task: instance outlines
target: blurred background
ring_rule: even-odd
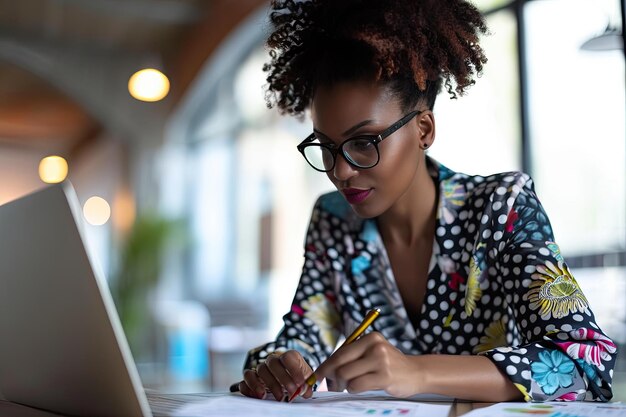
[[[265,108],[262,65],[268,59],[263,43],[267,33],[267,0],[0,0],[0,204],[52,183],[69,179],[77,190],[87,224],[88,242],[106,275],[145,386],[171,392],[224,390],[239,378],[246,350],[272,339],[281,326],[281,316],[288,311],[302,266],[303,240],[312,205],[319,194],[332,188],[326,177],[309,168],[295,147],[311,131],[311,123],[282,116]],[[556,239],[605,331],[622,346],[626,341],[626,195],[625,74],[623,44],[623,0],[475,0],[475,4],[485,13],[492,34],[483,40],[489,61],[481,78],[465,98],[451,100],[443,93],[436,105],[437,139],[429,154],[454,170],[475,174],[521,169],[531,174],[554,227]]]

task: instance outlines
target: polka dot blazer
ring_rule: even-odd
[[[333,352],[341,338],[350,333],[372,307],[382,308],[381,316],[371,327],[386,337],[389,342],[406,354],[457,354],[486,356],[514,383],[528,401],[567,400],[609,400],[612,396],[611,383],[617,348],[598,326],[586,298],[567,266],[554,239],[549,221],[534,191],[532,180],[526,173],[512,172],[488,176],[471,176],[454,172],[428,157],[429,172],[438,186],[439,201],[436,231],[423,304],[419,316],[409,319],[394,279],[388,256],[374,219],[359,219],[339,192],[322,195],[315,204],[306,238],[303,270],[290,312],[284,316],[284,326],[275,341],[249,351],[244,368],[254,368],[273,351],[298,350],[314,369]]]

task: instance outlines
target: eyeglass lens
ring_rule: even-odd
[[[354,138],[342,144],[343,154],[350,163],[361,168],[368,168],[377,164],[379,156],[377,148],[370,138]],[[317,169],[324,171],[329,171],[334,168],[335,161],[335,157],[328,147],[316,145],[308,146],[304,149],[304,154],[309,163]]]

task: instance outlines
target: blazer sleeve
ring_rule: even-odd
[[[327,255],[327,249],[323,242],[323,237],[332,226],[322,214],[321,197],[315,204],[305,239],[304,263],[301,275],[290,311],[283,316],[284,325],[274,341],[250,350],[245,361],[244,369],[254,369],[268,357],[273,352],[280,353],[290,350],[297,350],[314,370],[334,351],[339,338],[343,333],[343,328],[337,306],[332,284],[332,271],[331,262]]]
[[[607,401],[612,398],[612,377],[617,351],[616,345],[600,328],[586,298],[567,265],[554,239],[548,218],[535,193],[532,181],[526,174],[521,174],[516,183],[508,191],[504,213],[493,216],[500,228],[501,241],[496,249],[498,253],[495,264],[505,300],[512,310],[522,343],[518,346],[497,348],[481,353],[490,359],[516,386],[528,401],[573,400],[594,400]]]

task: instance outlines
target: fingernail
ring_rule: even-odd
[[[264,390],[257,390],[257,395],[259,399],[265,399],[266,393],[266,391]]]
[[[289,396],[288,394],[285,394],[282,399],[281,402],[288,402]]]

